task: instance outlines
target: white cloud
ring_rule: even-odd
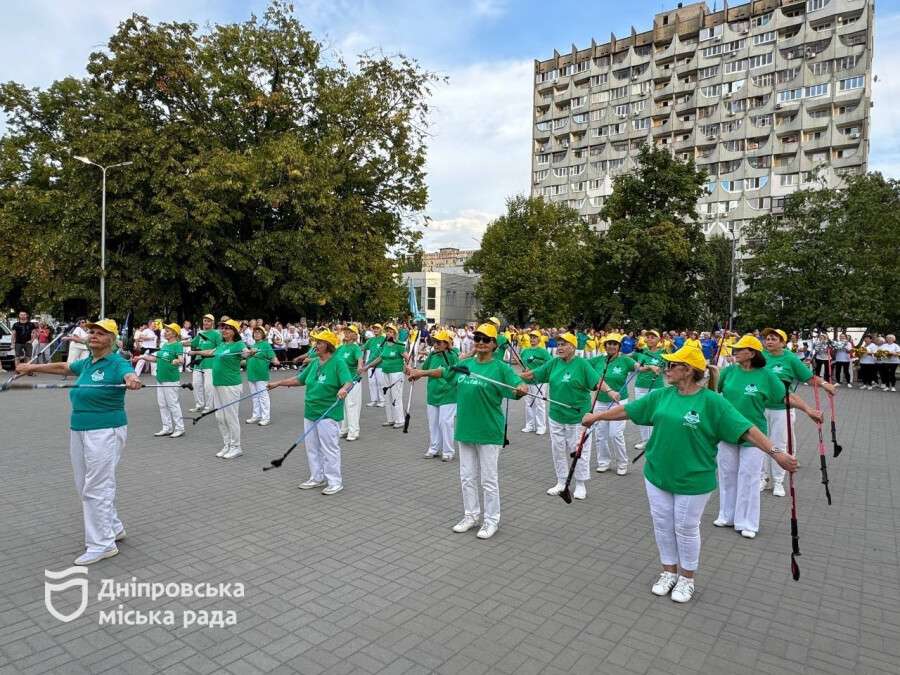
[[[900,178],[900,116],[897,111],[900,110],[900,53],[894,47],[900,43],[900,13],[876,19],[874,73],[878,77],[878,81],[873,83],[873,96],[874,106],[871,112],[871,139],[869,163],[869,169],[880,171],[888,177]]]
[[[437,88],[432,101],[432,123],[427,165],[429,189],[431,200],[427,213],[433,220],[432,226],[424,230],[426,248],[439,245],[456,245],[462,248],[472,247],[483,233],[486,222],[504,213],[506,198],[529,189],[533,61],[504,61],[492,63],[482,63],[450,71],[448,84]]]

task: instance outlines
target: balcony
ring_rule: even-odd
[[[807,152],[831,147],[832,143],[831,139],[832,135],[830,131],[826,131],[824,132],[818,132],[822,134],[818,138],[804,136],[802,140],[802,149]]]
[[[773,29],[779,29],[802,26],[806,19],[804,2],[802,1],[791,5],[786,3],[781,9],[775,10],[773,21],[769,23]],[[803,9],[795,16],[787,16],[784,11],[792,11],[796,7]]]
[[[799,171],[799,161],[795,156],[788,160],[777,163],[773,162],[772,172],[776,175],[796,173]]]
[[[676,56],[695,52],[698,45],[696,39],[690,39],[682,41],[680,38],[676,37],[673,41],[675,43],[675,52]]]
[[[856,151],[848,155],[846,149],[844,152],[845,157],[837,158],[832,153],[831,166],[836,169],[860,165],[864,162],[864,154],[857,149]]]
[[[799,135],[795,135],[787,139],[776,137],[773,146],[773,154],[777,155],[782,154],[794,154],[800,148]]]
[[[805,109],[802,112],[802,127],[805,129],[823,129],[828,127],[831,122],[831,108],[829,104],[828,108],[820,109],[816,112],[823,112],[828,113],[823,115],[813,115],[809,110]]]

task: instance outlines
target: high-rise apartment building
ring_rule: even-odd
[[[704,2],[689,4],[655,15],[653,29],[598,44],[535,62],[532,193],[576,208],[588,222],[602,227],[598,214],[617,174],[631,170],[639,145],[649,142],[670,149],[678,158],[692,159],[710,175],[706,193],[698,207],[706,235],[740,230],[743,222],[783,208],[785,195],[818,180],[838,185],[844,175],[865,172],[867,163],[874,15],[874,0],[756,0],[712,12]]]

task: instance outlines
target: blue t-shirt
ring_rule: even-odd
[[[708,338],[701,341],[701,348],[705,358],[709,361],[714,357],[717,347],[717,340],[710,338]]]
[[[123,384],[126,375],[134,372],[131,364],[117,353],[112,353],[94,362],[90,355],[69,365],[69,369],[77,376],[76,384],[86,386],[72,388],[69,393],[72,409],[69,428],[74,431],[83,431],[118,427],[128,425],[125,410],[125,395],[126,391],[124,387],[102,387],[86,385]]]
[[[673,341],[674,347],[675,345],[676,350],[681,348],[684,344],[686,338],[682,336],[676,336]]]
[[[629,354],[633,352],[635,347],[636,342],[634,338],[630,336],[625,336],[622,341],[621,346],[621,352],[624,354]]]

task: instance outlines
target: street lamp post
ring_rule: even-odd
[[[105,278],[106,272],[105,257],[106,241],[106,174],[109,169],[131,165],[132,161],[122,162],[107,166],[103,166],[94,162],[83,156],[74,156],[75,159],[85,164],[93,165],[101,170],[102,174],[101,226],[101,264],[100,287],[100,319],[105,319]]]
[[[734,305],[735,269],[736,238],[734,225],[730,224],[729,229],[732,240],[731,263],[729,298],[729,313],[728,330],[733,331]]]

